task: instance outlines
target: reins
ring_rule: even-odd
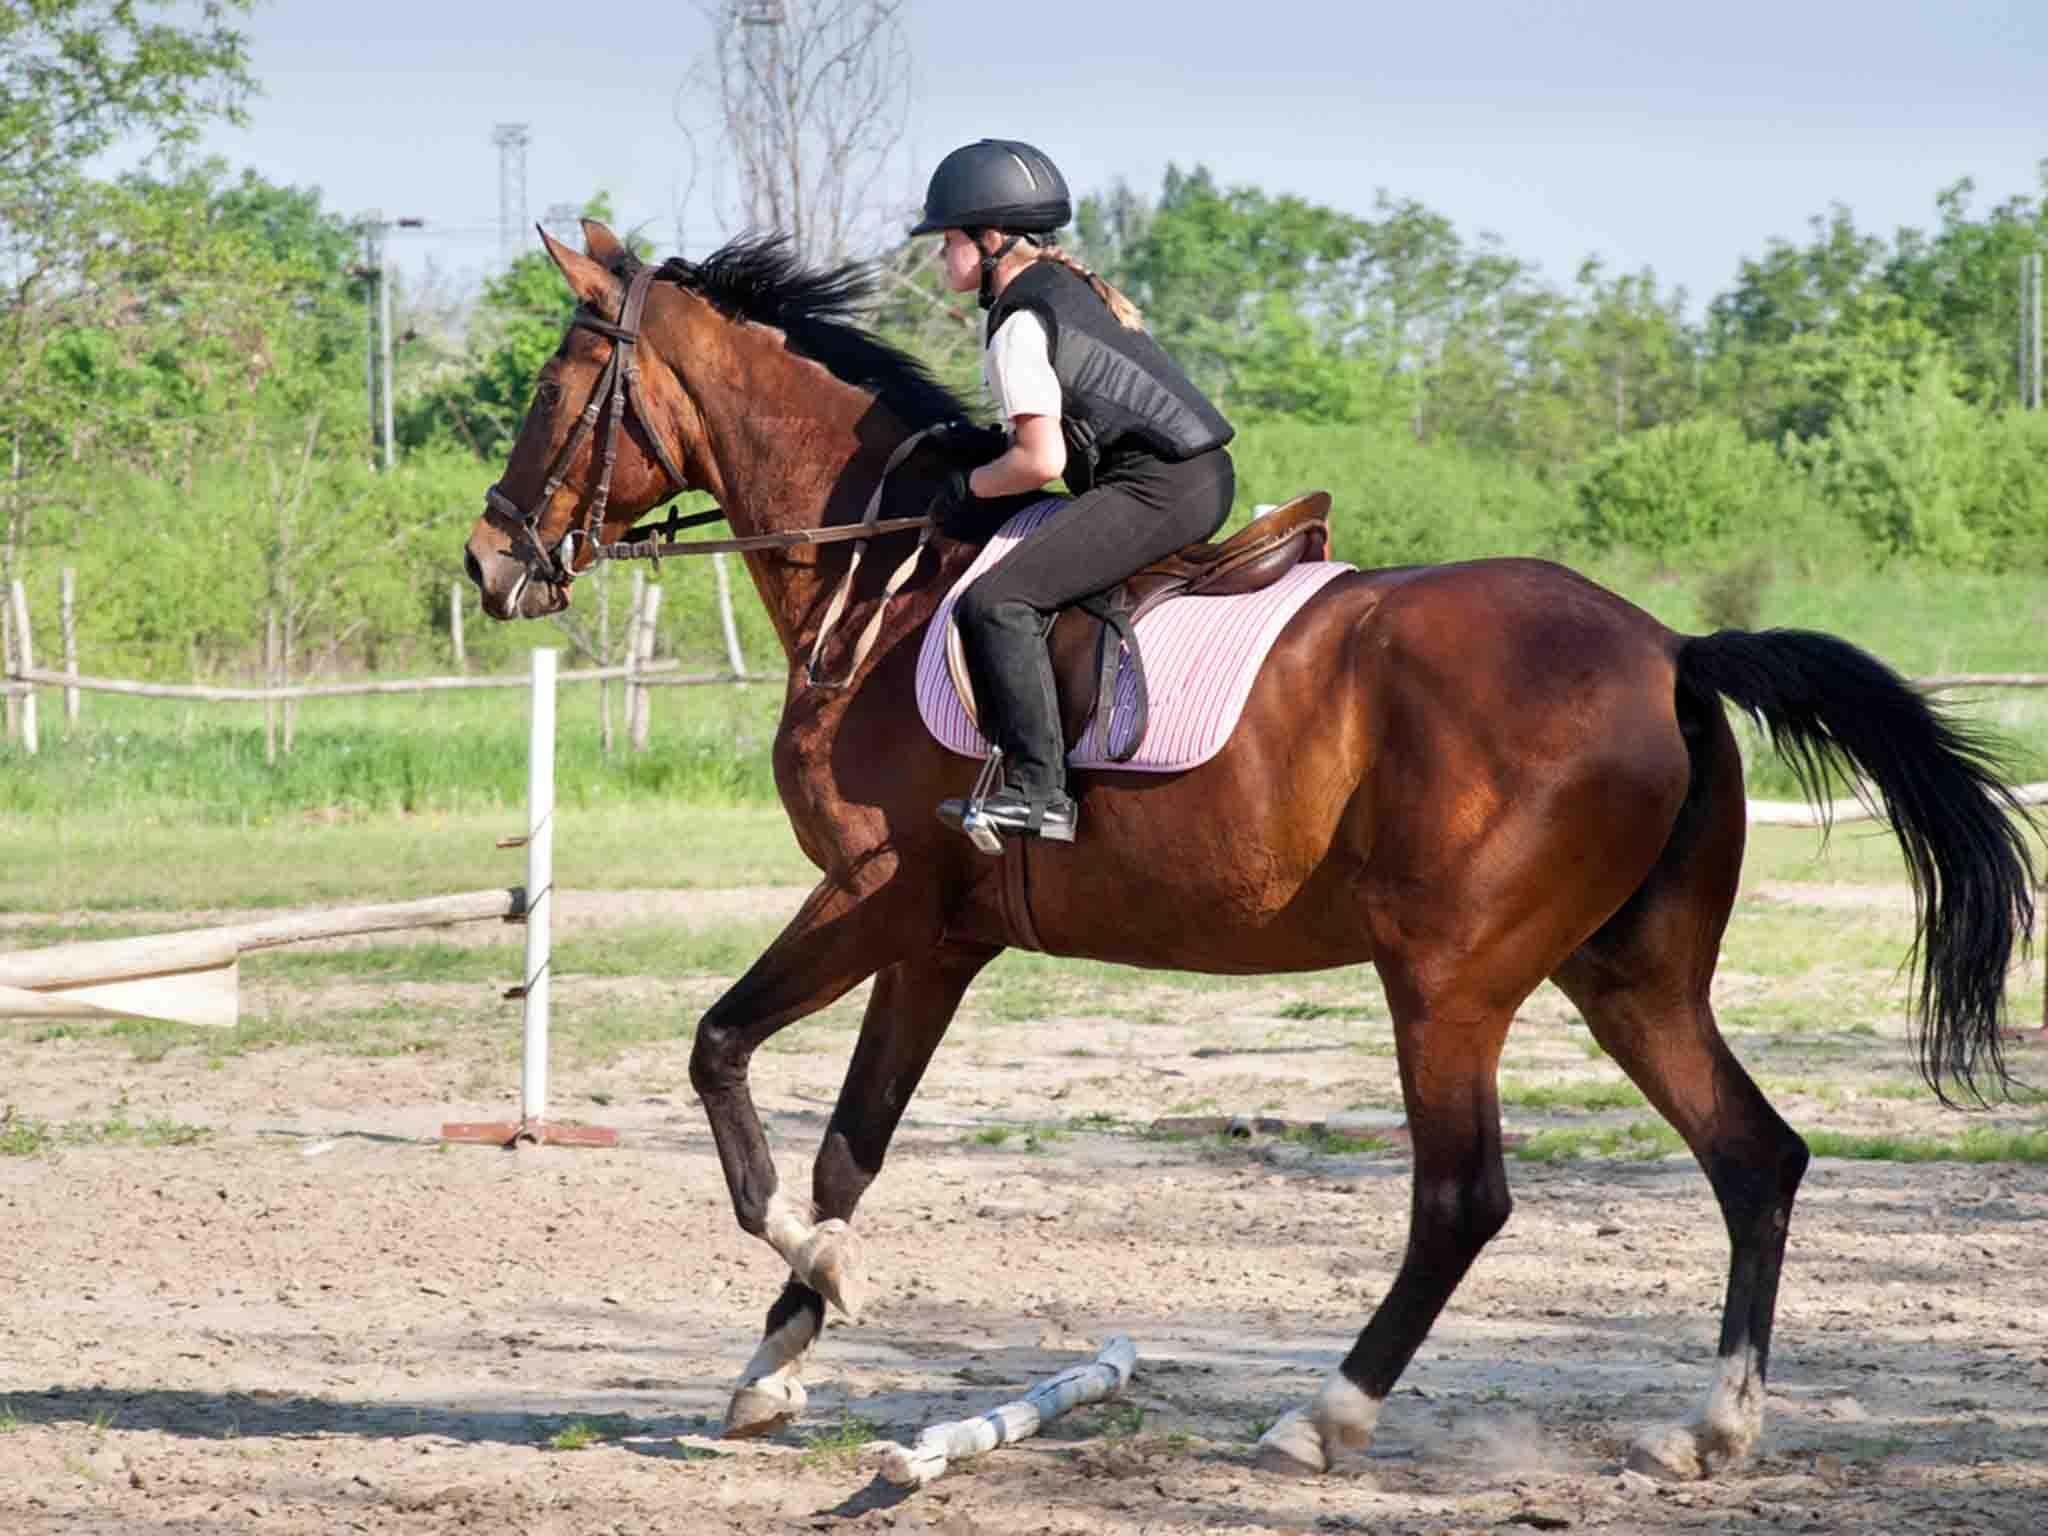
[[[715,508],[633,528],[620,541],[599,542],[625,409],[629,401],[659,462],[679,495],[688,484],[660,435],[640,391],[637,351],[641,317],[656,270],[644,267],[633,275],[616,325],[579,304],[570,323],[612,338],[615,348],[572,433],[552,463],[540,496],[524,510],[495,484],[486,491],[487,510],[510,523],[531,552],[531,563],[546,582],[565,588],[574,581],[575,542],[580,538],[591,550],[592,562],[644,559],[654,562],[676,556],[775,550],[852,541],[854,549],[847,569],[835,588],[805,664],[806,686],[843,688],[859,670],[878,639],[890,603],[914,573],[935,526],[929,516],[882,519],[879,515],[888,481],[923,440],[946,430],[946,422],[922,428],[906,437],[891,451],[859,523],[710,540],[676,541],[676,532],[725,520],[722,509]],[[859,637],[845,675],[836,681],[824,682],[816,674],[826,641],[845,613],[869,539],[917,529],[917,544],[889,576],[874,612]],[[599,474],[586,515],[549,550],[541,541],[539,523],[582,445],[606,413]]]

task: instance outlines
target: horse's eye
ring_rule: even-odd
[[[552,409],[559,400],[561,391],[558,385],[552,382],[542,382],[537,386],[535,394],[536,403],[545,408]]]

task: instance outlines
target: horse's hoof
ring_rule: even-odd
[[[740,1384],[729,1402],[722,1434],[725,1438],[746,1439],[768,1434],[796,1420],[807,1405],[807,1394],[801,1383],[793,1379],[771,1376]]]
[[[800,1279],[851,1320],[857,1322],[867,1297],[866,1268],[859,1238],[846,1221],[835,1218],[819,1223],[800,1250],[793,1268]]]
[[[1642,1433],[1632,1444],[1626,1464],[1627,1469],[1664,1482],[1697,1481],[1705,1475],[1698,1435],[1686,1425],[1670,1424],[1655,1427]]]
[[[1320,1475],[1329,1469],[1329,1459],[1324,1446],[1322,1433],[1306,1410],[1297,1408],[1287,1412],[1260,1437],[1254,1452],[1254,1465],[1265,1471],[1296,1476]]]

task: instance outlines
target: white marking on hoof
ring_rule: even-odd
[[[746,1439],[770,1433],[800,1417],[807,1403],[807,1393],[793,1371],[785,1376],[775,1376],[743,1384],[737,1388],[729,1402],[722,1433],[725,1438]]]
[[[1296,1408],[1288,1411],[1263,1434],[1257,1444],[1254,1457],[1255,1465],[1264,1470],[1291,1475],[1318,1475],[1328,1470],[1329,1463],[1323,1448],[1322,1437],[1306,1409]]]
[[[1688,1426],[1672,1424],[1657,1426],[1644,1432],[1632,1444],[1626,1463],[1626,1469],[1663,1482],[1695,1481],[1704,1475],[1696,1436]]]
[[[1337,1370],[1326,1379],[1315,1400],[1305,1409],[1292,1410],[1262,1435],[1255,1458],[1258,1465],[1268,1470],[1313,1474],[1332,1470],[1354,1471],[1369,1449],[1381,1405]]]
[[[844,1220],[832,1219],[817,1225],[808,1241],[801,1247],[791,1267],[798,1277],[852,1321],[857,1321],[867,1296],[865,1264],[858,1237]]]
[[[762,1237],[791,1267],[793,1271],[797,1271],[797,1256],[814,1231],[815,1209],[808,1201],[796,1200],[779,1190],[769,1199],[764,1215]]]
[[[1722,1359],[1719,1375],[1709,1395],[1703,1419],[1694,1429],[1701,1442],[1700,1456],[1707,1475],[1712,1475],[1745,1462],[1760,1439],[1765,1409],[1765,1382],[1752,1347]]]
[[[813,1313],[806,1307],[779,1328],[766,1335],[748,1363],[729,1402],[723,1434],[729,1438],[746,1438],[767,1433],[801,1416],[808,1399],[800,1380],[801,1365],[819,1332]]]

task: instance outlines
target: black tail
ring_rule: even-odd
[[[1881,662],[1839,638],[1809,631],[1777,630],[1757,633],[1729,630],[1683,641],[1677,657],[1680,686],[1726,698],[1761,723],[1809,799],[1825,810],[1846,762],[1860,776],[1849,785],[1859,797],[1874,799],[1904,848],[1917,908],[1915,1010],[1921,1073],[1945,1103],[1950,1082],[1978,1102],[2011,1086],[2001,1043],[2006,974],[2014,953],[2031,943],[2035,883],[2027,813],[2004,785],[1994,745],[1943,714]]]

